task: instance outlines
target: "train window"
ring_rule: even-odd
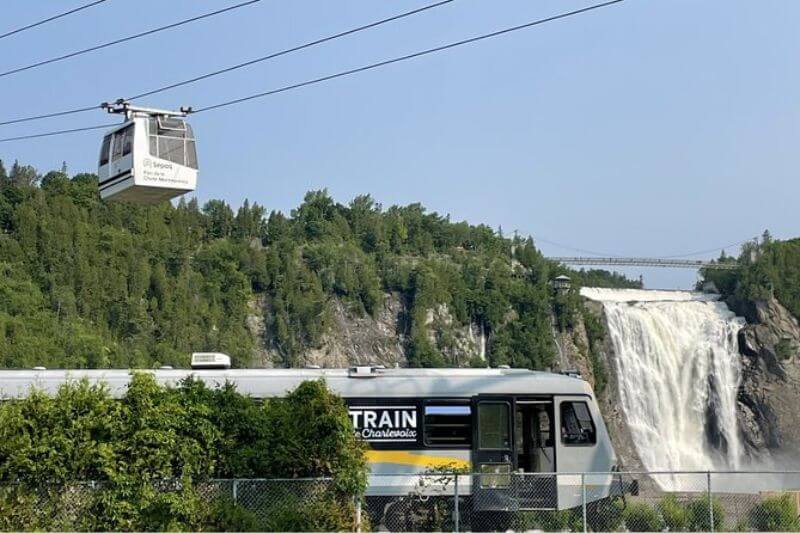
[[[101,149],[99,160],[99,165],[102,166],[108,164],[109,160],[109,151],[112,137],[109,133],[109,135],[104,136],[102,144]]]
[[[509,404],[502,402],[482,402],[478,404],[479,446],[482,449],[510,449],[509,412]]]
[[[452,447],[467,446],[471,445],[471,435],[472,431],[470,406],[453,404],[433,405],[425,405],[424,430],[424,443],[428,446],[448,446]]]
[[[562,402],[560,407],[561,423],[561,438],[563,443],[567,445],[593,445],[596,441],[596,430],[587,402]]]

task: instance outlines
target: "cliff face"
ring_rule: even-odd
[[[746,317],[748,323],[739,333],[739,346],[742,357],[742,380],[739,392],[739,426],[749,450],[756,455],[762,450],[767,450],[773,455],[800,455],[800,327],[796,319],[773,298],[768,300],[736,304],[732,303],[738,312]]]
[[[384,294],[383,304],[374,316],[364,315],[352,312],[342,301],[334,298],[331,302],[331,313],[333,324],[318,346],[307,348],[301,357],[302,364],[333,368],[339,368],[357,365],[383,365],[387,367],[403,366],[407,365],[406,348],[408,329],[407,318],[408,310],[401,296],[396,293]],[[484,358],[487,339],[477,325],[462,326],[457,324],[446,305],[440,305],[427,312],[426,323],[429,338],[433,346],[443,354],[448,362],[455,366],[466,366],[471,360]],[[251,306],[251,313],[248,319],[248,327],[257,340],[258,349],[251,366],[258,367],[280,366],[283,356],[272,344],[264,315],[268,306],[265,301],[254,301]]]
[[[304,364],[326,367],[345,367],[355,365],[382,365],[389,367],[406,366],[407,316],[407,307],[399,294],[385,294],[383,304],[374,317],[355,314],[338,300],[331,301],[334,324],[318,346],[307,349],[301,356]],[[603,344],[596,348],[601,367],[605,369],[605,386],[600,390],[589,350],[589,341],[583,321],[577,318],[574,328],[564,331],[553,330],[558,352],[554,369],[576,369],[595,389],[598,401],[617,453],[621,467],[628,469],[641,469],[641,465],[620,405],[613,348],[607,337]],[[464,326],[457,324],[446,305],[440,305],[428,311],[426,319],[429,339],[445,356],[449,363],[455,366],[467,366],[471,362],[484,359],[487,348],[492,340],[475,324]],[[257,341],[258,348],[251,365],[257,367],[280,366],[283,356],[271,343],[264,312],[269,307],[263,299],[252,302],[247,325]],[[584,305],[605,324],[602,305],[597,302],[585,301]]]

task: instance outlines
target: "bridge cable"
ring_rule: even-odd
[[[112,46],[130,41],[200,20],[222,14],[237,9],[251,5],[261,1],[262,0],[249,0],[238,4],[166,25],[125,37],[66,54],[37,62],[32,64],[6,71],[0,73],[0,77],[4,77],[50,64]]]
[[[259,63],[311,47],[407,17],[450,3],[456,0],[445,0],[441,1],[344,31],[272,53],[244,62],[227,67],[185,80],[160,87],[126,98],[125,100],[131,101],[210,78]],[[99,109],[99,104],[67,110],[8,120],[0,122],[0,126],[91,111]]]
[[[584,253],[596,256],[603,257],[621,257],[620,255],[603,252],[599,252],[565,245],[545,238],[533,236],[534,243],[538,242],[542,242],[563,249],[570,250],[575,252]]]
[[[62,13],[50,17],[4,33],[0,35],[0,39],[2,39],[33,28],[83,10],[104,2],[108,0],[96,0]]]
[[[699,255],[703,255],[709,253],[724,250],[735,246],[739,246],[745,243],[754,240],[750,238],[742,240],[721,247],[717,247],[704,250],[700,250],[684,254],[680,254],[665,256],[661,256],[657,259],[667,259],[680,258],[691,257]]]
[[[565,18],[623,2],[625,0],[613,0],[597,4],[580,9],[537,20],[470,38],[432,48],[383,61],[302,82],[207,106],[194,110],[193,114],[209,111],[284,92],[347,76],[434,53],[492,38],[545,23]]]
[[[387,60],[298,83],[236,99],[215,104],[194,110],[192,114],[208,111],[284,92],[377,68],[461,46],[488,39],[548,22],[566,18],[572,16],[623,2],[625,0],[611,0],[606,2],[567,12],[489,33],[466,39]],[[72,130],[64,130],[56,132],[49,132],[21,137],[26,138],[42,137],[77,131],[84,131],[83,127]],[[18,137],[0,139],[0,142],[4,142],[22,139]],[[93,129],[101,127],[96,126],[86,129]]]

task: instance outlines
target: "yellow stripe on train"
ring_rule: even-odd
[[[445,456],[416,454],[407,451],[385,450],[367,450],[366,455],[368,463],[389,463],[430,468],[440,468],[449,467],[455,469],[467,469],[471,468],[471,462],[462,458]]]

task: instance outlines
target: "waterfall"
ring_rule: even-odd
[[[692,470],[737,469],[743,458],[743,449],[737,425],[736,400],[740,377],[740,363],[736,334],[745,323],[713,295],[684,291],[658,291],[584,288],[581,292],[583,296],[603,303],[610,335],[616,355],[616,370],[621,408],[627,421],[636,450],[647,470]],[[665,488],[683,488],[677,478],[670,480],[656,480]]]

